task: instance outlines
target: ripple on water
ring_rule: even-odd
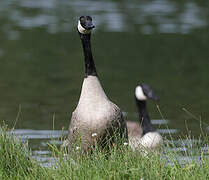
[[[46,150],[34,150],[33,153],[35,155],[46,155],[51,154],[51,152]]]
[[[169,120],[163,119],[155,119],[151,120],[151,123],[155,125],[157,125],[168,124]]]
[[[194,29],[208,26],[207,15],[207,8],[200,7],[198,3],[192,2],[184,2],[180,11],[178,11],[179,7],[178,3],[174,1],[161,0],[151,1],[143,1],[123,2],[124,6],[121,6],[121,2],[105,1],[104,0],[92,3],[91,1],[82,0],[72,1],[44,0],[22,0],[15,6],[9,7],[9,4],[2,1],[0,1],[0,11],[8,11],[9,17],[15,24],[21,27],[26,28],[46,26],[50,29],[52,28],[51,24],[53,24],[53,31],[66,31],[62,23],[66,23],[65,20],[71,27],[74,23],[73,18],[80,16],[80,14],[90,14],[94,17],[96,17],[96,26],[105,31],[121,31],[126,32],[134,30],[136,24],[140,25],[140,31],[145,34],[151,34],[157,31],[160,33],[190,33]],[[22,13],[23,8],[39,9],[38,13]],[[15,17],[10,15],[16,13]],[[70,27],[68,31],[73,30]],[[152,20],[150,24],[150,19]]]
[[[178,132],[178,130],[176,129],[157,129],[158,132],[162,134],[174,134]]]
[[[174,144],[175,146],[182,147],[189,147],[200,144],[202,141],[199,139],[182,139],[180,140],[165,140],[164,142],[168,144]]]
[[[36,156],[32,156],[32,158],[33,158],[39,162],[43,167],[52,167],[57,164],[58,166],[58,158],[56,158],[48,156],[42,156],[38,155],[40,156],[34,155]]]
[[[165,151],[168,152],[188,152],[188,148],[184,147],[174,147],[176,148],[165,147]]]
[[[201,163],[201,157],[199,156],[191,156],[193,157],[189,156],[175,156],[175,160],[176,160],[182,165],[190,164],[195,162],[196,163]],[[173,160],[168,160],[168,164],[170,165],[174,165],[175,161],[174,163]]]
[[[17,129],[12,131],[7,133],[7,134],[11,133],[15,135],[16,136],[20,137],[22,140],[29,139],[49,139],[62,137],[63,135],[67,135],[68,133],[68,131],[54,130],[40,130],[24,129]]]

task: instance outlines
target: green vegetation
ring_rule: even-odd
[[[31,156],[31,153],[29,152],[27,144],[21,143],[19,139],[18,139],[12,135],[7,135],[6,131],[7,129],[5,126],[0,129],[0,179],[20,179],[24,177],[27,179],[28,175],[33,174],[38,171],[37,168],[39,166],[38,163],[33,160]]]
[[[66,154],[67,150],[59,150],[59,148],[54,145],[49,145],[56,162],[53,167],[47,168],[43,167],[34,160],[33,160],[30,152],[28,149],[27,144],[21,142],[11,134],[7,135],[7,129],[2,127],[0,135],[0,179],[26,179],[30,180],[35,179],[59,179],[134,179],[208,179],[209,175],[209,160],[207,156],[208,152],[208,145],[209,139],[207,135],[196,142],[195,144],[182,141],[184,144],[185,151],[176,151],[172,152],[172,148],[176,146],[170,141],[166,141],[163,153],[151,152],[146,155],[141,155],[138,153],[132,151],[126,146],[115,147],[111,149],[111,154],[108,156],[103,152],[97,148],[91,155],[80,155],[79,150],[75,150],[72,156]],[[178,156],[191,157],[191,162],[183,165],[178,161]],[[200,161],[195,161],[196,156],[200,158]]]

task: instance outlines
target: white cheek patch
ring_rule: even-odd
[[[135,94],[137,99],[140,100],[145,101],[143,100],[147,100],[147,98],[143,92],[142,87],[141,86],[137,86],[135,90]]]
[[[80,23],[80,19],[78,22],[78,26],[77,27],[79,32],[83,34],[88,34],[92,31],[90,30],[86,30],[85,27],[84,29]]]

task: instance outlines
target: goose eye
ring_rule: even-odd
[[[81,16],[80,19],[80,21],[84,21],[84,16]]]
[[[87,20],[93,21],[91,20],[93,19],[89,16],[87,16]]]

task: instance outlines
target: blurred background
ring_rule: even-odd
[[[174,132],[183,133],[191,131],[193,135],[199,135],[202,130],[205,134],[209,132],[209,23],[209,2],[201,0],[186,0],[182,1],[176,0],[135,0],[129,1],[121,0],[115,1],[103,0],[99,1],[87,0],[22,0],[6,1],[0,0],[0,120],[5,122],[12,128],[15,124],[15,129],[34,129],[38,130],[57,129],[68,129],[71,114],[77,104],[84,75],[84,64],[81,43],[76,28],[79,15],[91,15],[96,26],[92,35],[92,43],[93,53],[98,73],[104,89],[110,99],[117,104],[127,115],[128,120],[136,121],[137,117],[134,96],[134,91],[137,84],[143,82],[150,84],[160,99],[159,105],[162,115],[152,101],[148,103],[151,119],[162,120],[157,126],[170,127]]]

